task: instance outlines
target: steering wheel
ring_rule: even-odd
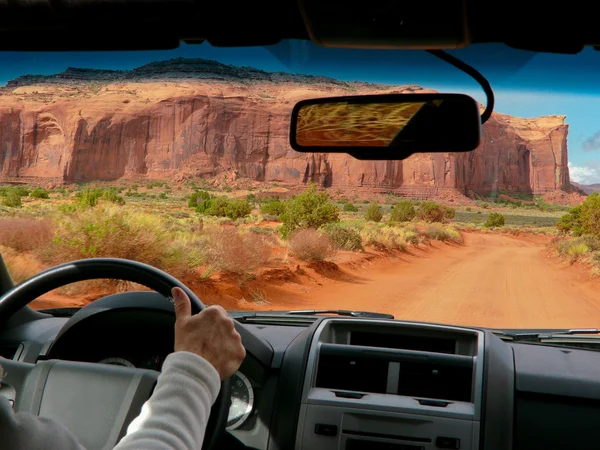
[[[42,361],[32,364],[2,359],[5,376],[2,383],[13,387],[16,395],[15,410],[53,418],[67,426],[87,449],[112,448],[125,435],[128,425],[139,413],[141,407],[151,394],[159,374],[150,370],[98,364],[57,360]],[[205,307],[199,298],[179,280],[152,266],[129,260],[113,258],[94,258],[75,261],[54,267],[40,273],[16,286],[0,298],[0,321],[4,322],[16,312],[39,296],[59,287],[75,282],[94,279],[115,279],[137,283],[154,290],[163,295],[172,302],[171,289],[178,286],[190,297],[193,314],[202,311]],[[229,384],[228,379],[222,384],[219,396],[212,407],[205,434],[203,450],[212,450],[216,448],[226,425],[230,399]],[[76,409],[78,405],[86,409],[84,414]],[[93,405],[91,412],[89,405]]]

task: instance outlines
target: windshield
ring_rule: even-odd
[[[393,314],[397,319],[500,328],[577,328],[599,326],[600,309],[600,195],[600,131],[597,123],[600,55],[591,49],[576,55],[535,54],[498,45],[477,45],[451,53],[476,67],[491,83],[496,95],[495,113],[483,127],[483,142],[473,153],[416,154],[403,161],[360,161],[347,155],[296,153],[289,145],[289,113],[298,100],[317,97],[386,93],[466,92],[485,105],[484,93],[467,75],[424,52],[327,49],[302,41],[286,41],[270,47],[223,48],[190,44],[173,51],[62,53],[0,53],[0,251],[16,283],[57,264],[89,257],[118,257],[144,262],[166,271],[183,281],[207,304],[219,304],[230,310],[347,309]],[[74,284],[46,294],[31,304],[36,309],[81,306],[110,293],[142,288],[121,282],[102,280]]]

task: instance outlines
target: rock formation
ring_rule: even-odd
[[[495,113],[484,126],[482,146],[470,153],[416,154],[404,161],[360,161],[344,154],[306,154],[293,151],[288,144],[290,110],[302,98],[392,92],[428,92],[417,86],[394,86],[344,82],[323,77],[264,72],[256,69],[230,66],[201,59],[176,59],[147,65],[131,71],[71,69],[53,76],[26,75],[9,82],[0,92],[0,175],[2,179],[72,181],[135,179],[141,177],[160,179],[215,176],[229,171],[253,180],[297,184],[315,181],[323,186],[349,190],[365,189],[380,192],[396,192],[409,196],[423,197],[507,191],[539,194],[567,188],[570,184],[567,162],[567,126],[564,115],[525,119]]]

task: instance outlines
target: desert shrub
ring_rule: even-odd
[[[291,234],[289,241],[289,245],[296,257],[304,261],[324,260],[334,254],[334,248],[332,243],[328,237],[321,231],[314,229],[300,229]]]
[[[248,216],[253,209],[246,199],[230,199],[224,196],[209,198],[195,208],[197,212],[218,217],[226,217],[232,220],[234,220]]]
[[[188,207],[193,208],[195,208],[202,204],[204,204],[205,201],[209,200],[212,196],[206,191],[197,191],[192,193],[188,201]]]
[[[465,208],[467,212],[468,210],[469,212],[473,209],[471,207],[467,207]]]
[[[250,231],[257,234],[262,235],[272,235],[276,233],[276,230],[272,228],[267,228],[254,226],[249,228]]]
[[[224,228],[218,226],[207,229],[203,239],[203,244],[206,262],[212,269],[226,272],[242,274],[251,270],[255,267],[266,262],[269,258],[271,249],[267,242],[260,236],[254,233],[240,233],[236,228]]]
[[[579,219],[581,228],[583,234],[590,234],[600,236],[600,195],[598,192],[594,192],[586,198],[586,200],[581,204],[580,217]]]
[[[346,202],[345,204],[344,202],[343,211],[346,212],[357,212],[358,210],[358,209],[354,204],[350,202]]]
[[[7,185],[2,185],[4,186],[0,186],[0,196],[6,197],[5,196],[10,192],[11,192],[20,197],[24,197],[28,196],[30,192],[26,187],[19,185],[13,185],[15,186]]]
[[[151,226],[144,221],[140,221],[131,213],[104,208],[100,208],[76,213],[57,221],[54,242],[51,252],[51,256],[54,262],[62,262],[75,259],[95,257],[113,257],[131,259],[160,267],[162,263],[162,257],[161,253],[164,245],[159,227]]]
[[[577,205],[568,212],[561,217],[556,226],[561,232],[566,233],[570,233],[576,236],[580,236],[583,234],[583,230],[581,221],[581,217],[582,205]]]
[[[164,192],[163,192],[159,194],[158,198],[161,199],[167,199],[167,194]]]
[[[416,217],[416,211],[412,202],[408,200],[401,200],[394,205],[393,209],[391,214],[390,221],[395,222],[408,222]]]
[[[321,229],[328,236],[333,245],[340,249],[354,251],[363,250],[362,239],[359,232],[352,228],[347,228],[334,223],[324,225]]]
[[[327,193],[317,191],[315,183],[311,183],[306,191],[293,197],[291,200],[287,201],[285,211],[280,215],[280,219],[283,223],[281,229],[281,233],[284,238],[289,237],[295,230],[309,228],[316,229],[328,223],[339,222],[339,208],[329,202],[329,197]]]
[[[271,199],[261,205],[261,213],[267,215],[274,216],[278,217],[285,212],[285,208],[286,206],[285,202],[278,199]]]
[[[225,216],[233,220],[240,218],[246,217],[252,212],[252,207],[249,202],[245,199],[234,199],[229,201],[229,203],[226,209]]]
[[[595,266],[600,266],[600,237],[593,235],[583,235],[583,236],[572,238],[560,238],[555,241],[555,247],[560,256],[567,257],[571,264],[578,260],[583,256],[589,257],[588,262]]]
[[[420,244],[425,240],[418,228],[409,226],[410,227],[404,227],[399,230],[404,240],[408,243],[415,246]]]
[[[578,241],[583,243],[590,248],[591,251],[600,251],[600,236],[594,235],[585,235],[578,238]]]
[[[90,207],[94,207],[97,205],[98,201],[104,194],[104,190],[99,188],[93,189],[95,188],[85,188],[84,190],[77,192],[76,196],[78,200],[77,199],[78,206],[85,208]]]
[[[422,202],[419,206],[417,210],[417,217],[421,220],[428,222],[435,223],[439,223],[447,221],[452,219],[455,215],[455,211],[453,208],[441,205],[435,202]]]
[[[445,214],[445,220],[450,220],[454,219],[456,212],[454,208],[448,206],[444,206]]]
[[[48,244],[52,239],[53,233],[51,221],[46,219],[41,220],[24,218],[4,218],[0,220],[0,245],[11,248],[18,251],[29,251],[38,249]]]
[[[20,208],[22,205],[21,197],[16,190],[11,189],[7,189],[3,198],[2,203],[3,206],[14,208]]]
[[[497,227],[501,227],[505,225],[505,219],[503,215],[499,213],[495,212],[491,212],[489,215],[487,220],[484,225],[487,228]]]
[[[441,224],[430,224],[425,231],[425,236],[430,239],[445,242],[449,241],[458,243],[462,243],[462,236],[459,231],[447,225],[445,226]]]
[[[31,191],[29,195],[32,198],[43,199],[47,199],[50,197],[49,196],[48,192],[44,189],[40,187],[36,187]]]
[[[24,253],[9,247],[4,247],[0,245],[0,253],[5,263],[12,280],[17,284],[37,274],[46,268],[33,253]]]
[[[125,202],[124,198],[119,195],[119,192],[117,188],[111,188],[104,190],[100,198],[109,202],[120,205],[124,205],[126,203]]]
[[[361,237],[365,245],[371,245],[376,248],[382,250],[396,250],[405,251],[407,247],[408,243],[405,237],[402,229],[395,227],[384,227],[374,224],[369,224],[360,231]]]
[[[365,214],[365,219],[368,221],[375,222],[379,222],[381,221],[383,217],[383,213],[381,207],[375,202],[371,202]]]
[[[147,189],[152,189],[155,187],[159,188],[161,187],[168,186],[166,182],[153,181],[149,183],[146,185]]]
[[[142,193],[129,190],[124,193],[125,197],[146,198],[146,193]]]

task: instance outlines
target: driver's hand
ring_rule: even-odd
[[[235,330],[234,322],[221,306],[212,306],[208,307],[196,315],[191,315],[191,303],[189,298],[182,289],[176,287],[172,289],[176,319],[175,328],[175,351],[185,351],[194,353],[205,359],[213,365],[223,380],[231,376],[237,371],[245,357],[246,353],[241,341],[241,335]]]

